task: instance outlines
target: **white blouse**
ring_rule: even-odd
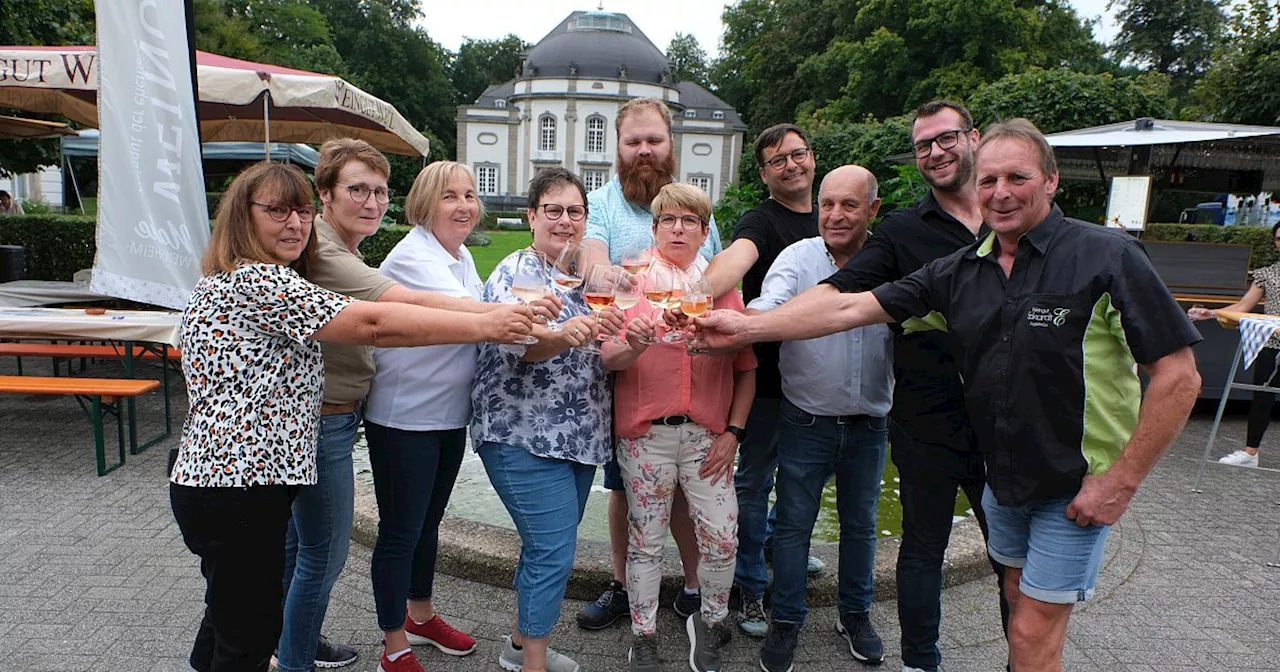
[[[466,427],[471,419],[470,393],[475,372],[478,349],[474,344],[374,349],[375,374],[367,401],[365,418],[379,425],[409,431],[435,431]],[[481,299],[483,287],[470,252],[464,245],[459,247],[457,259],[452,256],[433,234],[420,227],[414,227],[387,256],[378,271],[409,289],[430,291],[461,298]]]

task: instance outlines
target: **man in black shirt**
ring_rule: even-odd
[[[985,482],[984,464],[973,435],[963,401],[956,346],[950,334],[910,320],[896,331],[894,357],[895,391],[889,426],[892,458],[899,471],[903,534],[896,570],[902,655],[906,669],[933,672],[941,663],[939,636],[943,560],[951,531],[958,487],[965,492],[985,538],[988,524],[980,502]],[[837,274],[840,287],[863,291],[906,277],[931,261],[971,245],[983,231],[974,178],[974,153],[980,137],[966,108],[950,101],[931,101],[917,109],[911,132],[917,169],[932,189],[914,207],[897,209],[884,218],[862,252]],[[1001,591],[1002,622],[1007,624],[1008,606]],[[997,577],[1003,569],[993,561]]]
[[[720,310],[698,320],[693,346],[723,349],[765,339],[806,339],[868,324],[920,318],[955,335],[966,403],[989,473],[983,500],[990,528],[988,551],[1006,567],[1004,581],[1011,608],[1008,630],[1011,662],[1015,670],[1061,670],[1061,655],[1072,605],[1091,596],[1104,553],[1107,530],[1122,516],[1145,476],[1182,429],[1201,385],[1190,346],[1201,340],[1152,267],[1139,243],[1125,234],[1065,217],[1051,201],[1059,180],[1052,149],[1031,122],[1017,118],[989,128],[977,151],[978,199],[992,234],[899,280],[862,293],[848,293],[840,275],[772,311],[755,316]],[[1144,399],[1136,365],[1141,365],[1149,379]]]
[[[733,289],[741,279],[746,303],[758,297],[766,274],[778,255],[794,242],[819,235],[818,214],[813,203],[814,158],[803,131],[793,124],[778,124],[763,131],[755,141],[754,152],[760,175],[769,190],[769,198],[743,216],[736,226],[733,243],[714,258],[704,274],[717,297]],[[741,590],[742,605],[738,626],[749,635],[763,637],[768,629],[762,599],[769,580],[764,555],[768,514],[768,496],[773,486],[776,463],[776,437],[782,391],[778,367],[779,343],[757,343],[754,350],[758,361],[756,397],[739,451],[739,463],[734,477],[739,507],[739,542],[735,579]],[[813,560],[810,569],[820,569]]]

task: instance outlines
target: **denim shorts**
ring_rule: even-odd
[[[1092,596],[1103,558],[1109,526],[1099,525],[1080,526],[1066,517],[1066,509],[1072,498],[1045,500],[1014,507],[999,505],[988,485],[984,490],[982,504],[986,514],[989,531],[988,550],[993,559],[1004,565],[1023,569],[1019,588],[1023,594],[1043,602],[1057,604],[1070,604],[1087,600]]]

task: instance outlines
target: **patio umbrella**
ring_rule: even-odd
[[[335,76],[258,63],[197,51],[197,72],[202,137],[204,141],[270,141],[318,144],[335,137],[361,138],[382,151],[411,156],[426,156],[430,141],[411,126],[394,107]],[[97,127],[97,48],[93,46],[28,47],[0,46],[0,106],[35,112],[55,113],[91,127]]]
[[[62,123],[40,120],[0,115],[0,140],[31,139],[38,139],[77,135],[77,131]]]

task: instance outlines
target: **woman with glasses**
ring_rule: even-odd
[[[396,347],[472,342],[502,333],[518,339],[533,328],[529,310],[520,306],[478,316],[413,306],[361,301],[324,289],[303,279],[316,260],[313,193],[305,176],[294,165],[261,162],[237,176],[223,198],[203,264],[204,277],[196,284],[183,316],[182,349],[190,406],[170,480],[171,506],[187,547],[200,558],[207,606],[189,661],[194,669],[211,672],[265,670],[282,633],[286,534],[295,497],[317,483],[317,442],[321,422],[324,364],[319,342]]]
[[[610,388],[599,356],[580,350],[602,329],[615,334],[622,325],[621,312],[612,306],[601,313],[599,323],[591,317],[581,290],[564,294],[563,321],[557,331],[534,327],[538,343],[522,346],[482,345],[472,400],[474,411],[470,434],[492,484],[511,517],[522,541],[516,572],[517,612],[513,630],[499,654],[502,668],[527,672],[576,672],[578,663],[548,648],[550,634],[556,624],[576,549],[577,531],[597,466],[605,463],[610,453]],[[553,282],[563,271],[548,267],[568,243],[581,241],[587,214],[585,187],[572,172],[559,168],[540,172],[530,184],[528,217],[533,238],[531,249],[516,251],[498,264],[484,287],[484,300],[504,304],[514,301],[513,287],[533,289],[522,276],[528,273],[547,287],[546,272]],[[526,269],[530,255],[535,259],[532,269]]]
[[[614,413],[617,458],[625,485],[630,521],[626,574],[633,638],[629,658],[631,672],[658,672],[661,668],[657,652],[656,625],[663,547],[668,531],[675,489],[683,489],[694,525],[699,554],[698,579],[701,589],[701,609],[685,620],[690,648],[689,663],[696,672],[721,670],[721,653],[730,639],[728,600],[734,576],[738,531],[738,508],[733,479],[734,461],[755,394],[755,357],[750,349],[723,356],[694,356],[680,343],[654,340],[655,322],[646,307],[630,309],[625,345],[605,344],[604,364],[616,372]],[[664,185],[652,204],[658,257],[691,276],[705,263],[697,254],[707,235],[712,205],[705,192],[689,184]],[[686,283],[682,304],[693,315],[706,311],[710,292],[704,281],[695,297],[693,283]],[[714,309],[745,309],[740,293],[734,289],[714,301]]]

